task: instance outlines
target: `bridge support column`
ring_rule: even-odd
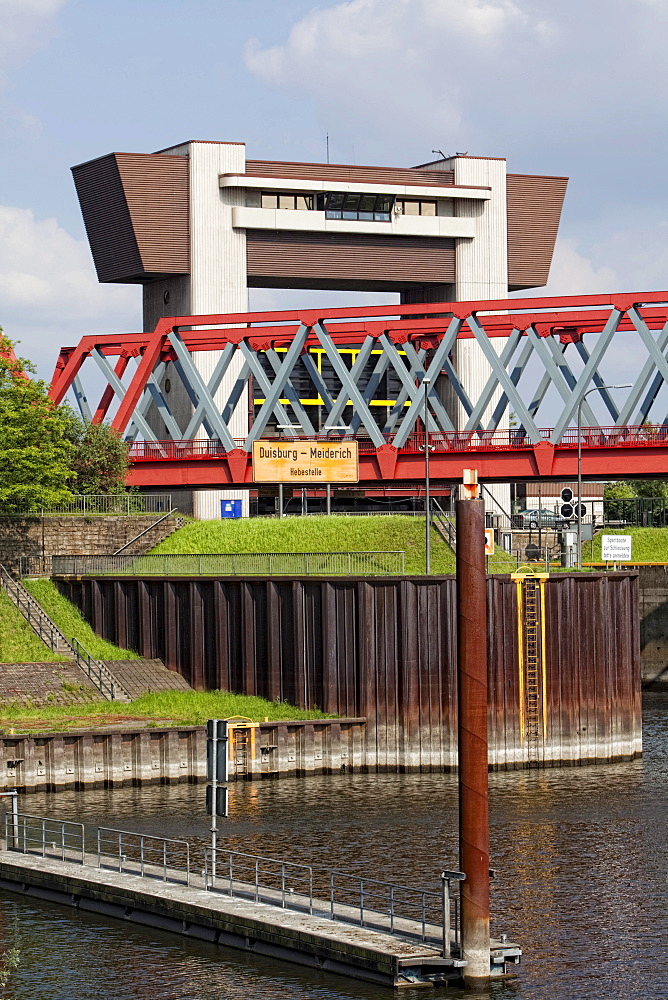
[[[456,505],[456,527],[458,710],[458,745],[460,869],[467,877],[461,884],[461,918],[462,956],[468,963],[464,970],[465,984],[473,988],[484,986],[490,975],[488,765],[487,706],[487,631],[485,555],[484,551],[485,505],[482,499],[459,500]]]

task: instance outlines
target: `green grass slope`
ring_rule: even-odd
[[[611,530],[605,530],[594,537],[593,542],[587,542],[583,544],[583,561],[601,561],[602,534],[632,535],[632,553],[633,561],[646,562],[668,562],[668,528],[654,528],[632,527],[627,529]]]
[[[257,518],[233,520],[199,521],[187,524],[153,549],[154,554],[200,554],[278,552],[401,551],[405,553],[406,572],[413,574],[424,572],[424,521],[421,517],[400,516],[322,516],[280,518]],[[432,568],[434,573],[450,573],[454,571],[454,555],[434,528],[432,534]]]
[[[321,516],[278,518],[258,518],[191,522],[171,535],[152,550],[155,554],[214,554],[218,553],[403,551],[405,555],[405,568],[408,575],[423,575],[425,563],[425,526],[423,517],[401,515],[371,516]],[[437,530],[432,527],[431,540],[432,574],[450,574],[455,572],[455,554]],[[500,551],[489,559],[489,572],[507,572],[515,568],[515,561]]]
[[[130,726],[137,723],[155,727],[175,725],[201,725],[211,718],[228,718],[242,716],[256,722],[281,720],[330,718],[316,709],[305,711],[283,702],[271,702],[259,697],[222,692],[167,691],[143,695],[132,702],[123,704],[98,701],[74,705],[49,705],[32,708],[17,702],[0,704],[0,732],[11,729],[13,733],[56,731],[92,728],[113,724],[124,723]]]
[[[53,652],[41,641],[5,592],[0,589],[0,663],[60,662],[67,658]]]
[[[59,593],[54,583],[47,579],[24,579],[23,583],[26,588],[39,603],[67,639],[76,638],[82,643],[94,658],[103,660],[124,659],[136,659],[140,656],[135,652],[118,647],[96,635],[94,631],[75,606]]]

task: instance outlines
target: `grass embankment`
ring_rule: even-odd
[[[425,520],[418,516],[395,515],[377,516],[313,516],[301,518],[259,518],[192,522],[175,532],[151,551],[157,554],[211,554],[222,553],[403,551],[405,555],[405,570],[408,575],[424,574],[425,558]],[[433,574],[452,574],[455,569],[454,553],[434,527],[431,536],[431,561]],[[501,553],[490,558],[490,572],[507,572],[516,562]]]
[[[594,537],[593,542],[583,543],[583,562],[602,562],[602,534],[632,535],[632,562],[668,562],[668,528],[631,527],[626,529],[610,530],[605,529]]]
[[[47,579],[24,579],[23,583],[26,588],[39,603],[67,639],[77,638],[94,658],[103,660],[126,659],[136,659],[140,656],[135,652],[121,648],[96,635],[94,631],[75,606],[62,595],[52,581]]]
[[[60,662],[67,658],[53,652],[41,641],[5,592],[0,589],[0,663]]]
[[[123,704],[99,701],[67,706],[50,705],[32,708],[16,702],[0,704],[0,731],[6,732],[11,729],[14,733],[63,731],[125,724],[129,727],[146,724],[150,727],[182,725],[201,725],[211,718],[228,718],[240,715],[258,723],[264,720],[320,719],[330,717],[317,710],[305,711],[283,702],[270,702],[262,698],[217,691],[211,692],[168,691],[143,695],[132,702]]]

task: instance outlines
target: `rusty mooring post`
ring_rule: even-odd
[[[467,877],[461,884],[461,922],[462,956],[468,963],[463,971],[465,983],[471,987],[483,985],[490,975],[489,838],[488,800],[487,670],[485,530],[484,500],[466,499],[456,503],[456,532],[458,703],[459,805],[460,869]],[[469,494],[478,492],[469,487]]]

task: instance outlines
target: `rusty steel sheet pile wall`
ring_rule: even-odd
[[[335,716],[367,718],[365,768],[373,770],[440,770],[456,768],[456,630],[454,577],[372,579],[246,579],[70,578],[58,580],[62,592],[77,604],[98,633],[149,658],[159,657],[198,689],[222,689],[287,701],[301,708],[318,708]],[[541,648],[537,669],[538,692],[533,709],[529,702],[522,599],[516,581],[507,576],[488,576],[488,638],[490,767],[498,769],[629,759],[641,752],[640,681],[637,576],[629,573],[580,576],[560,573],[545,581],[537,626]]]

